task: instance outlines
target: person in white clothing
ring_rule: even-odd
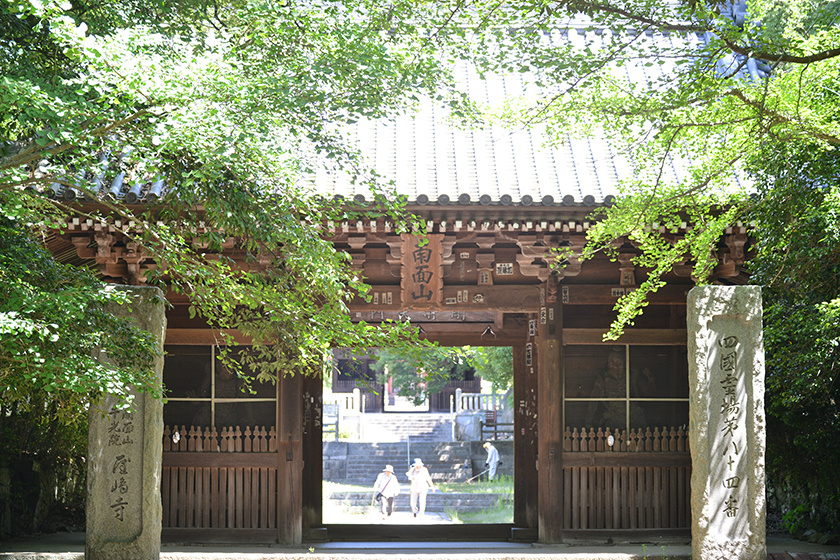
[[[483,446],[487,453],[487,458],[485,464],[485,468],[488,472],[488,476],[489,480],[494,480],[497,470],[498,465],[501,464],[500,456],[498,451],[493,444],[489,442],[485,442]]]
[[[395,498],[400,492],[400,488],[392,465],[386,465],[384,470],[378,475],[373,487],[374,495],[374,501],[378,501],[383,520],[392,515],[394,508],[394,502]]]
[[[423,516],[425,512],[427,492],[436,488],[428,470],[423,464],[422,459],[416,458],[413,465],[406,474],[410,482],[410,501],[412,510],[414,517]]]

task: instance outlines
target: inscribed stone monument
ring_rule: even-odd
[[[706,286],[693,288],[688,295],[688,334],[689,374],[691,395],[689,432],[692,463],[691,494],[692,529],[692,558],[700,560],[766,560],[765,522],[766,518],[765,489],[764,355],[762,333],[762,308],[760,288],[755,286]]]
[[[117,409],[115,398],[107,396],[92,405],[89,417],[86,546],[85,559],[90,560],[150,560],[159,558],[162,511],[160,489],[162,446],[162,402],[136,391],[132,407],[126,410]],[[109,311],[118,316],[132,318],[140,328],[154,335],[162,351],[166,324],[162,292],[156,288],[120,286],[112,288],[129,291],[134,298],[131,305],[109,307]],[[157,358],[155,365],[157,380],[162,380],[162,358]]]

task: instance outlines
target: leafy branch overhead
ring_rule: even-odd
[[[404,348],[381,348],[371,353],[376,359],[371,364],[371,368],[376,374],[376,383],[383,384],[390,383],[399,395],[409,399],[416,405],[422,405],[430,395],[440,393],[449,382],[461,380],[474,375],[485,381],[491,382],[495,391],[502,393],[510,388],[513,382],[513,352],[511,347],[445,347],[436,346],[427,348],[412,347]]]
[[[473,55],[486,72],[524,72],[537,87],[527,98],[510,100],[494,117],[513,126],[541,126],[559,143],[575,136],[605,136],[615,145],[614,164],[631,167],[634,180],[624,183],[616,205],[597,217],[583,258],[628,242],[639,252],[634,264],[648,272],[648,280],[617,303],[618,318],[607,337],[614,338],[643,310],[647,295],[667,281],[675,266],[689,264],[698,283],[713,281],[718,242],[729,226],[750,222],[752,181],[746,170],[759,165],[768,143],[803,142],[818,150],[831,150],[840,143],[836,94],[840,54],[839,7],[835,2],[811,3],[784,1],[670,3],[639,0],[617,3],[578,1],[493,2],[486,8],[495,14]]]
[[[267,359],[262,374],[270,379],[282,371],[313,373],[330,347],[402,342],[408,336],[402,328],[378,329],[349,321],[346,304],[367,289],[344,255],[319,235],[318,224],[366,215],[383,216],[401,229],[422,231],[422,224],[407,216],[385,182],[360,157],[340,125],[407,110],[420,93],[448,96],[449,68],[438,59],[436,45],[412,20],[442,27],[451,16],[450,8],[368,0],[312,3],[306,2],[66,2],[11,0],[0,9],[0,19],[9,31],[0,40],[0,138],[0,191],[3,215],[14,223],[51,236],[71,215],[97,224],[111,219],[132,225],[123,232],[159,266],[147,279],[190,296],[194,312],[223,333],[235,328],[252,338]],[[299,179],[321,167],[344,169],[379,194],[377,207],[358,209],[315,197]],[[157,185],[158,203],[131,209],[110,194],[108,185]],[[220,256],[221,247],[237,247],[246,265]],[[78,199],[99,200],[80,207]]]

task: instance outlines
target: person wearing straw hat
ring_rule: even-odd
[[[412,512],[415,517],[424,515],[426,506],[426,497],[429,490],[435,491],[435,486],[427,469],[420,458],[416,458],[410,469],[406,474],[410,482],[410,501]]]
[[[497,468],[501,463],[499,452],[492,443],[488,441],[483,444],[483,448],[487,451],[487,456],[485,464],[485,468],[488,473],[488,479],[492,481],[495,479]]]
[[[373,488],[374,494],[373,501],[378,503],[383,520],[391,516],[394,510],[394,499],[400,492],[399,484],[394,473],[393,465],[387,464],[382,472],[378,475]]]

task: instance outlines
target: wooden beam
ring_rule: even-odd
[[[302,447],[304,466],[302,478],[303,486],[302,520],[304,532],[322,525],[323,511],[323,438],[322,420],[323,414],[323,379],[319,377],[307,377],[302,380],[303,398],[303,434]]]
[[[302,541],[302,491],[303,487],[302,474],[304,463],[302,453],[302,418],[301,375],[287,375],[278,378],[277,437],[278,446],[277,464],[278,468],[277,499],[277,538],[279,543],[289,545],[299,545]]]
[[[167,467],[229,467],[233,468],[240,467],[258,467],[272,468],[276,467],[276,457],[273,453],[233,452],[199,452],[169,451],[162,453],[162,464]]]
[[[563,345],[629,344],[640,345],[674,345],[687,344],[687,329],[627,329],[617,341],[604,341],[603,336],[606,331],[601,329],[563,329]]]
[[[566,452],[563,458],[564,468],[579,467],[691,467],[691,458],[689,452]]]
[[[565,543],[578,544],[605,543],[610,541],[621,542],[672,542],[676,540],[690,540],[690,528],[658,528],[652,529],[567,529],[564,533]]]
[[[541,543],[552,544],[562,542],[563,512],[563,472],[562,453],[563,449],[562,418],[562,393],[561,374],[562,346],[560,336],[562,329],[562,307],[555,303],[547,303],[541,308],[538,321],[537,367],[538,407],[538,468],[539,494],[539,539]]]
[[[168,328],[166,332],[165,344],[190,345],[209,345],[218,344],[222,342],[219,332],[210,329],[194,328]],[[226,330],[225,332],[233,336],[235,341],[240,344],[251,344],[250,338],[244,335],[237,330]]]
[[[214,527],[212,528],[163,528],[161,534],[161,542],[166,543],[199,543],[203,545],[212,543],[227,544],[236,544],[240,546],[244,543],[269,545],[276,543],[276,529],[231,529]]]
[[[447,285],[443,287],[443,300],[441,305],[432,311],[440,313],[491,310],[523,313],[536,312],[540,309],[539,284],[495,284],[493,285]],[[560,284],[558,297],[567,305],[614,305],[620,297],[635,288],[613,284]],[[372,314],[387,313],[398,314],[401,309],[397,286],[373,286],[373,292],[379,292],[379,303],[367,302],[361,299],[354,300],[349,306],[352,313]],[[649,305],[685,305],[687,294],[693,285],[667,285],[649,296]],[[392,293],[390,304],[382,302],[388,300],[381,294]]]
[[[537,385],[534,364],[526,365],[526,344],[531,343],[533,352],[533,337],[524,337],[520,338],[527,341],[513,346],[514,412],[514,523],[516,527],[537,529],[539,496],[538,475],[536,463],[538,438],[537,421]]]
[[[565,305],[614,305],[621,296],[633,291],[634,287],[615,284],[564,284],[560,286],[561,298]],[[649,305],[679,304],[685,305],[688,292],[694,285],[678,285],[668,284],[648,296]]]
[[[364,320],[370,322],[378,322],[387,320],[394,321],[406,321],[426,325],[438,324],[493,323],[498,319],[495,310],[469,311],[462,311],[445,309],[430,311],[409,310],[403,311],[381,311],[353,312],[352,320]]]
[[[471,311],[536,312],[539,307],[539,286],[523,284],[497,284],[493,285],[448,285],[443,287],[443,300],[438,307],[428,311],[447,312]],[[400,312],[402,306],[399,300],[399,286],[372,286],[373,292],[380,292],[379,303],[367,302],[360,298],[354,299],[349,306],[352,313]],[[391,293],[391,303],[382,303],[382,293]]]
[[[481,337],[480,333],[474,332],[453,331],[445,333],[433,332],[428,333],[423,338],[437,342],[444,346],[514,346],[521,343],[522,339],[522,333],[505,331],[497,332],[495,336],[490,335]]]

